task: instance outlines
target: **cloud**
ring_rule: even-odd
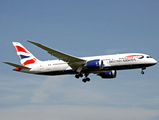
[[[40,103],[61,104],[61,103],[68,104],[92,104],[107,102],[111,102],[110,99],[107,98],[107,96],[103,95],[103,92],[101,92],[95,88],[94,89],[91,83],[84,83],[80,80],[76,80],[75,78],[71,79],[70,78],[72,77],[68,76],[61,76],[59,77],[49,77],[41,83],[41,84],[38,88],[33,91],[33,95],[31,98],[31,103]]]
[[[148,110],[140,108],[115,108],[111,107],[93,106],[80,106],[60,105],[54,105],[50,106],[44,105],[45,106],[40,106],[30,105],[32,106],[27,106],[12,108],[0,110],[1,118],[1,119],[10,120],[34,120],[36,119],[41,120],[45,119],[50,120],[68,120],[72,119],[81,120],[97,120],[95,119],[103,120],[107,119],[112,120],[135,120],[133,119],[140,120],[142,119],[147,120],[151,120],[156,117],[159,116],[159,110]]]
[[[147,80],[138,80],[140,79],[132,80],[111,80],[107,81],[100,79],[96,79],[96,77],[89,76],[92,78],[90,82],[85,84],[81,80],[77,80],[72,76],[55,76],[53,77],[48,77],[42,81],[41,82],[38,87],[37,87],[32,91],[32,95],[30,99],[31,104],[52,105],[95,105],[100,106],[119,107],[123,106],[124,107],[142,107],[155,109],[158,105],[158,99],[157,92],[155,92],[158,87],[157,85],[151,84],[150,85],[151,81]]]
[[[32,95],[32,91],[37,87],[41,83],[41,79],[36,78],[32,77],[30,77],[23,75],[16,76],[16,77],[11,75],[5,76],[7,75],[1,75],[2,79],[0,81],[0,107],[4,107],[2,108],[9,107],[23,105],[24,105],[28,104],[28,100],[30,100],[30,96]]]
[[[40,84],[39,87],[33,91],[33,96],[31,98],[31,103],[45,103],[49,98],[50,94],[58,93],[60,92],[56,90],[58,90],[61,88],[57,88],[59,85],[62,79],[61,80],[59,76],[59,78],[57,77],[53,78],[47,77],[47,79],[45,79],[45,80],[41,82],[41,86]]]
[[[4,119],[8,120],[33,119],[55,119],[60,120],[77,119],[92,119],[98,119],[103,120],[108,119],[113,120],[142,119],[146,120],[156,118],[158,118],[159,114],[158,105],[158,99],[157,92],[155,92],[158,87],[156,83],[149,80],[141,80],[137,79],[121,80],[120,76],[119,79],[106,81],[101,79],[101,78],[90,75],[91,79],[89,83],[84,84],[81,79],[77,80],[73,76],[67,75],[65,76],[43,77],[39,76],[28,78],[22,80],[20,79],[10,80],[2,82],[1,93],[1,104],[0,113]],[[6,106],[9,104],[11,106]],[[156,84],[156,86],[153,85]]]

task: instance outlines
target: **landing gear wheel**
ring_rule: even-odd
[[[85,79],[82,80],[85,84],[87,80]]]
[[[82,75],[80,72],[79,77],[83,77],[83,73]]]
[[[85,84],[88,80],[89,83],[90,79],[91,78],[85,78],[82,80]]]
[[[89,77],[88,79],[88,75],[90,74],[86,73],[84,74],[85,78],[81,80],[85,83],[88,81],[89,83],[90,79]],[[82,76],[83,76],[83,75],[82,74]]]
[[[79,77],[83,77],[83,74],[79,73],[80,74],[76,74],[75,76],[78,80]]]
[[[80,76],[76,74],[75,76],[78,80],[79,77]]]
[[[90,79],[90,78],[86,78],[86,79],[89,83]]]
[[[144,74],[144,71],[141,71],[141,74]]]

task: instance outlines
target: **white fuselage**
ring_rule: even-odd
[[[85,57],[80,58],[83,59],[87,61],[96,60],[102,60],[103,62],[103,68],[101,69],[91,69],[86,72],[93,73],[99,73],[108,71],[113,70],[133,69],[138,68],[145,68],[153,65],[157,63],[157,61],[149,56],[149,55],[137,53],[128,53],[126,54],[105,55],[101,56]],[[39,61],[32,65],[30,70],[26,69],[22,69],[20,72],[32,73],[33,74],[51,75],[55,75],[70,74],[76,74],[76,71],[75,71],[65,62],[61,60],[50,60],[48,61]]]

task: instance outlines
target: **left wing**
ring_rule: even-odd
[[[79,73],[81,70],[81,66],[85,66],[84,65],[86,62],[87,61],[73,56],[72,56],[58,51],[45,46],[38,43],[27,40],[29,42],[45,50],[50,54],[58,58],[59,59],[64,61],[68,63],[70,67],[74,70],[78,70],[76,69],[80,70]]]

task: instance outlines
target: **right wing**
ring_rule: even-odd
[[[81,59],[67,54],[60,52],[51,48],[45,46],[38,43],[27,40],[29,42],[41,48],[46,51],[50,54],[58,58],[59,59],[64,61],[68,63],[68,64],[73,70],[77,70],[78,68],[78,71],[81,67],[82,65],[83,67],[86,62],[86,60]]]
[[[30,69],[30,68],[16,64],[8,62],[2,62],[9,65],[10,65],[14,67],[22,68],[23,69]]]

